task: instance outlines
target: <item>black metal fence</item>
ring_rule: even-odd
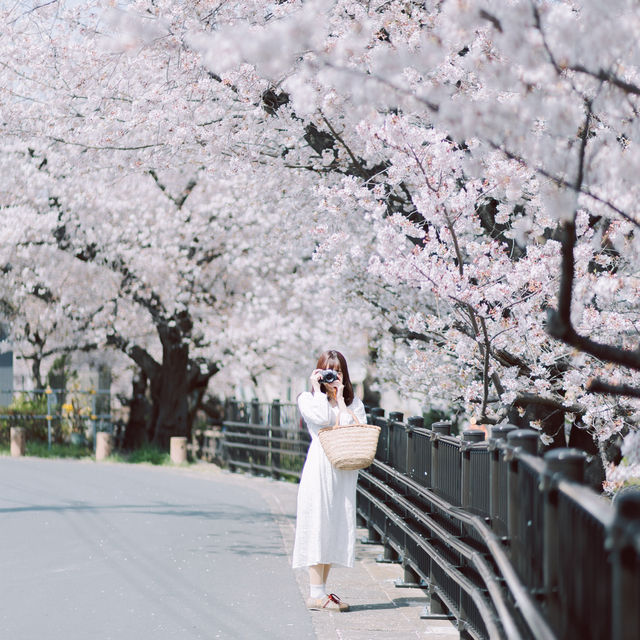
[[[375,462],[359,474],[357,514],[368,530],[368,541],[384,546],[384,558],[402,563],[405,581],[428,589],[431,615],[446,611],[455,617],[461,634],[477,639],[512,638],[623,640],[640,638],[640,492],[630,492],[611,502],[583,484],[586,454],[573,449],[557,449],[539,458],[537,432],[507,426],[494,428],[488,442],[481,431],[465,431],[460,438],[449,435],[449,423],[436,423],[426,430],[420,417],[403,418],[402,414],[372,409],[368,419],[382,428]],[[299,476],[310,439],[294,404],[228,401],[221,440],[223,455],[231,468],[239,467],[275,475]]]
[[[261,403],[256,400],[248,402],[231,400],[226,403],[222,435],[220,441],[222,457],[232,470],[241,468],[256,472],[268,473],[275,476],[285,476],[300,477],[310,440],[309,434],[294,404],[283,404],[276,400],[271,403]]]

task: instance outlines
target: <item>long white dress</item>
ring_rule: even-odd
[[[305,567],[317,564],[331,564],[352,567],[354,563],[356,512],[356,487],[358,475],[358,470],[338,470],[331,465],[318,439],[318,433],[321,428],[335,425],[338,409],[331,406],[326,395],[322,393],[303,392],[298,398],[298,406],[312,438],[302,473],[298,492],[296,529],[292,563],[293,568]],[[348,408],[363,424],[366,420],[364,405],[360,399],[355,398]],[[350,414],[343,411],[340,415],[340,424],[351,424],[353,420]]]

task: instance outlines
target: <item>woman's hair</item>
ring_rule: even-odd
[[[330,369],[341,372],[343,376],[342,383],[344,387],[343,392],[345,403],[348,407],[353,401],[354,397],[354,393],[348,370],[347,364],[343,355],[339,352],[335,350],[327,350],[319,356],[316,366],[317,369]],[[320,388],[322,392],[326,394],[326,389],[325,385],[321,383]]]

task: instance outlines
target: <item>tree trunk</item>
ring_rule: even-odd
[[[508,418],[510,423],[520,428],[530,428],[530,423],[533,421],[539,422],[542,433],[553,439],[551,443],[540,447],[542,453],[553,449],[567,446],[564,425],[564,412],[560,409],[539,404],[533,403],[528,404],[523,402],[520,406],[525,409],[523,415],[520,415],[517,407],[512,406],[508,413]]]
[[[162,345],[162,360],[159,364],[145,349],[130,343],[115,332],[108,335],[108,343],[120,349],[140,367],[140,388],[137,393],[134,380],[134,396],[139,395],[138,419],[147,423],[147,441],[168,452],[170,438],[174,436],[191,437],[191,429],[194,418],[201,405],[209,380],[218,370],[218,366],[203,359],[190,360],[188,337],[192,328],[192,322],[186,311],[167,319],[155,317],[158,336]],[[132,429],[131,442],[140,444],[140,427]],[[146,384],[148,380],[150,395],[150,411],[146,412],[147,405],[142,404],[143,396],[146,403]]]
[[[32,372],[32,376],[35,386],[35,388],[39,390],[44,389],[41,372],[41,358],[35,355],[32,358],[32,367],[31,365]]]
[[[162,449],[168,450],[169,443],[171,436],[183,436],[190,437],[189,413],[188,408],[188,366],[189,362],[188,351],[188,346],[182,343],[181,336],[176,340],[172,334],[163,341],[163,359],[158,371],[151,382],[151,392],[153,407],[152,420],[153,438],[152,443]]]
[[[143,371],[139,369],[139,372],[134,376],[132,386],[132,397],[129,403],[129,418],[126,427],[123,443],[123,448],[128,451],[134,450],[144,445],[149,440],[149,419],[151,414],[149,401],[147,397],[148,379]]]

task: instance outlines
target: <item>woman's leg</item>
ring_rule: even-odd
[[[326,584],[328,580],[329,571],[330,571],[332,565],[330,564],[324,564],[323,567],[323,578],[322,583]]]
[[[326,594],[325,569],[328,565],[322,564],[318,564],[309,567],[310,598],[317,600],[325,597]]]
[[[330,567],[330,565],[321,564],[317,564],[309,567],[309,579],[311,585],[320,585],[325,583],[324,576],[326,567]]]
[[[334,594],[327,594],[326,587],[326,582],[331,568],[331,564],[318,564],[309,567],[310,593],[310,598],[307,605],[311,610],[319,610],[324,609],[328,611],[345,611],[349,610],[349,605],[340,601]]]

